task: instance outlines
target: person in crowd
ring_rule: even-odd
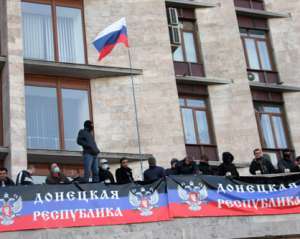
[[[262,150],[259,148],[258,148],[253,151],[254,153],[255,158],[251,162],[249,170],[252,175],[263,174],[270,174],[275,173],[277,172],[272,163],[270,162],[272,161],[265,156],[264,157]]]
[[[35,184],[33,182],[32,174],[33,175],[35,171],[35,167],[32,165],[31,165],[26,169],[28,170],[22,170],[17,176],[16,181],[16,185],[31,185]]]
[[[179,161],[176,165],[176,174],[181,174],[186,175],[191,174],[195,174],[199,173],[199,170],[197,166],[192,157],[188,156],[183,159],[184,160]]]
[[[172,175],[176,175],[177,171],[176,170],[176,165],[179,161],[178,159],[174,158],[171,160],[171,168],[166,169],[165,171],[165,175],[168,176]]]
[[[116,173],[116,180],[118,184],[124,184],[134,182],[133,176],[132,174],[132,170],[128,165],[128,159],[124,157],[120,159],[120,168],[117,169],[115,175]]]
[[[61,171],[59,167],[56,163],[52,163],[50,168],[50,172],[46,179],[46,184],[69,184],[70,182],[70,181]]]
[[[300,156],[296,157],[296,159],[294,161],[294,171],[292,172],[300,172]]]
[[[81,129],[78,134],[77,141],[78,145],[82,146],[83,150],[84,172],[84,180],[85,182],[89,182],[90,173],[92,172],[92,181],[94,182],[98,182],[99,180],[98,174],[99,176],[98,167],[99,167],[98,162],[97,156],[100,152],[100,151],[95,141],[93,132],[94,128],[93,122],[89,120],[88,120],[84,122],[84,129]]]
[[[107,159],[100,159],[99,162],[99,181],[108,184],[116,183],[115,182],[114,178],[110,170],[109,164]]]
[[[0,187],[12,186],[16,185],[15,184],[12,179],[11,180],[8,176],[8,172],[7,168],[0,168]]]
[[[239,177],[239,174],[236,167],[233,163],[234,159],[234,156],[229,152],[223,152],[222,157],[222,159],[223,163],[219,165],[218,170],[218,175],[221,176],[226,176]]]
[[[202,155],[199,163],[198,167],[201,173],[205,175],[212,175],[213,173],[211,168],[209,164],[208,163],[209,160],[207,156],[206,155]]]
[[[157,166],[156,160],[152,155],[148,160],[149,167],[144,173],[144,181],[147,182],[152,182],[165,177],[165,171],[163,167]]]
[[[283,158],[278,161],[278,171],[281,173],[285,173],[294,172],[294,170],[296,170],[294,162],[291,156],[292,156],[290,150],[288,149],[286,149],[282,151]]]

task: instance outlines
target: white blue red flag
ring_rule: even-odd
[[[126,21],[124,17],[116,22],[104,29],[104,30],[100,32],[93,42],[93,44],[97,50],[99,54],[99,61],[101,61],[104,57],[108,55],[118,43],[122,43],[127,47],[129,47],[128,41],[127,30]]]

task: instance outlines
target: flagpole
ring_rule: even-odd
[[[130,46],[128,44],[128,55],[130,70],[130,74],[132,91],[134,107],[135,118],[137,135],[138,147],[139,155],[140,159],[140,163],[141,175],[142,180],[144,179],[143,176],[143,165],[141,147],[140,130],[138,116],[138,111],[137,106],[135,89],[134,78],[132,72],[132,59],[130,50]]]

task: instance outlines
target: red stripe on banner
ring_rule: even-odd
[[[256,208],[233,207],[229,208],[229,207],[223,205],[222,208],[218,208],[217,202],[209,202],[211,203],[201,205],[201,209],[197,211],[190,210],[188,205],[184,203],[180,204],[176,203],[169,203],[169,209],[170,217],[180,217],[184,218],[189,217],[207,217],[214,216],[212,217],[225,216],[245,216],[266,215],[270,215],[291,214],[295,214],[300,213],[300,206],[289,206],[274,208],[262,208],[254,209]]]
[[[78,218],[79,213],[75,214],[77,215],[75,222],[72,218],[60,220],[62,219],[53,220],[49,218],[49,220],[43,220],[39,217],[35,222],[33,216],[33,215],[21,217],[14,217],[14,223],[10,225],[0,225],[0,232],[8,231],[25,230],[37,229],[54,228],[76,227],[87,226],[94,226],[113,225],[120,224],[141,223],[170,220],[168,207],[162,207],[158,208],[152,209],[153,214],[150,216],[141,216],[139,210],[127,210],[121,211],[123,216],[114,217],[92,218]]]
[[[129,47],[128,38],[126,35],[122,34],[121,34],[117,40],[115,44],[111,44],[107,45],[103,48],[101,52],[99,52],[99,61],[100,61],[112,51],[117,44],[122,43],[127,47]]]

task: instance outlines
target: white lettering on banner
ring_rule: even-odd
[[[44,202],[52,202],[52,201],[56,202],[73,201],[77,199],[77,200],[82,201],[89,202],[89,200],[108,200],[106,199],[115,200],[119,200],[119,192],[115,190],[113,191],[101,190],[103,191],[92,190],[90,191],[81,191],[73,192],[75,191],[61,192],[57,192],[51,193],[49,192],[44,195],[40,193],[36,193],[35,199],[34,201],[34,205],[39,204],[44,204]]]
[[[113,217],[123,217],[123,213],[119,207],[115,208],[99,208],[89,209],[83,208],[72,210],[73,209],[65,210],[43,211],[34,211],[33,214],[33,221],[44,220],[42,221],[47,221],[51,220],[55,221],[60,220],[67,220],[72,219],[73,223],[74,222],[78,219],[92,219],[96,218]]]

